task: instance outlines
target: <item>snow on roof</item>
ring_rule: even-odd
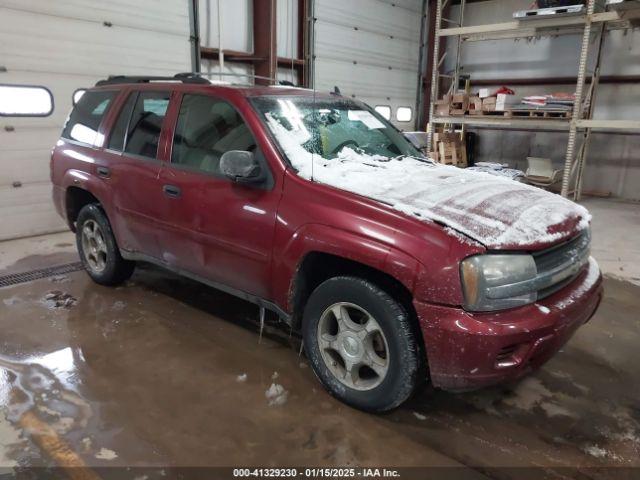
[[[291,163],[301,177],[325,184],[383,202],[397,210],[422,220],[440,222],[491,248],[514,248],[553,243],[574,235],[577,231],[587,228],[591,217],[586,209],[562,197],[528,185],[480,172],[474,172],[409,157],[393,158],[363,154],[346,147],[333,159],[327,160],[304,149],[301,144],[309,138],[301,137],[301,132],[289,131],[273,118],[268,118],[269,125]]]

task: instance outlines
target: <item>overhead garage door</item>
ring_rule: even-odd
[[[0,118],[0,240],[57,231],[64,227],[52,206],[49,176],[49,157],[71,106],[73,92],[78,88],[90,86],[110,74],[142,74],[169,75],[190,70],[188,3],[174,0],[114,0],[107,2],[100,0],[0,0],[0,84],[33,84],[46,86],[52,91],[55,103],[55,112],[47,118]]]
[[[418,84],[420,36],[422,0],[316,0],[315,15],[315,85],[318,90],[329,91],[338,85],[343,95],[356,97],[372,106],[389,107],[392,121],[399,127],[406,130],[414,129],[416,117],[416,100]],[[401,121],[397,116],[400,112]]]

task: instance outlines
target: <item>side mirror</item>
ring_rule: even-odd
[[[224,153],[220,160],[220,171],[228,178],[238,183],[246,183],[251,184],[262,183],[266,177],[264,171],[252,152],[246,151],[232,150]]]

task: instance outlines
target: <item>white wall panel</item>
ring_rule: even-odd
[[[182,1],[135,0],[135,2],[127,0],[111,0],[107,2],[100,0],[0,0],[0,7],[14,10],[59,17],[68,19],[83,20],[95,23],[111,22],[114,26],[127,27],[139,30],[155,31],[164,35],[171,34],[184,38],[184,26],[188,21],[188,11]]]
[[[200,26],[201,45],[208,47],[219,48],[218,27],[218,11],[221,11],[222,39],[222,49],[249,52],[253,51],[252,21],[253,17],[251,0],[199,0]]]
[[[8,70],[0,73],[0,83],[44,85],[54,94],[55,112],[48,118],[0,118],[0,240],[58,230],[64,227],[51,202],[51,186],[49,180],[49,154],[58,137],[71,106],[72,93],[78,88],[90,86],[110,74],[170,75],[190,69],[189,21],[187,3],[170,0],[112,0],[108,2],[93,0],[32,0],[28,2],[17,0],[0,0],[0,65]],[[12,187],[18,181],[22,186]]]
[[[407,0],[400,2],[373,0],[316,0],[315,51],[315,85],[318,90],[332,90],[336,84],[343,94],[363,100],[371,105],[388,105],[393,108],[393,118],[398,107],[410,107],[414,112],[412,122],[393,122],[401,128],[409,130],[415,128],[415,107],[418,83],[421,16],[422,0]]]
[[[281,57],[292,58],[298,58],[298,0],[277,0],[277,55]]]

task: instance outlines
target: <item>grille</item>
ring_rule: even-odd
[[[567,242],[535,254],[534,258],[539,276],[549,275],[549,281],[538,290],[538,298],[544,298],[551,295],[566,286],[580,274],[588,261],[590,250],[590,234],[589,229],[585,231]]]
[[[30,282],[36,280],[74,272],[82,270],[83,266],[81,262],[75,262],[71,263],[34,270],[26,272],[9,274],[8,275],[0,276],[0,288],[18,284]]]

